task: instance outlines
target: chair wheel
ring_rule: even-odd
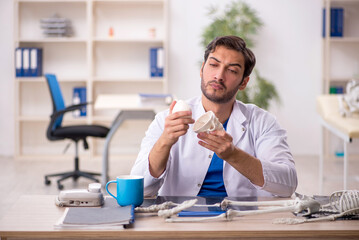
[[[58,189],[61,190],[65,187],[61,184],[59,183],[58,183]]]
[[[47,179],[45,179],[45,185],[50,185],[51,183],[51,181]]]

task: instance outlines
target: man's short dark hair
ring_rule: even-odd
[[[206,62],[210,53],[215,51],[216,47],[219,46],[223,46],[229,49],[235,50],[242,53],[244,57],[245,63],[245,67],[244,71],[243,78],[248,77],[251,73],[255,65],[256,61],[255,57],[252,51],[246,47],[246,43],[245,42],[242,38],[235,36],[219,36],[221,37],[217,37],[208,44],[205,51],[204,58],[204,62]]]

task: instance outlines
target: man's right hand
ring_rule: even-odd
[[[183,111],[172,113],[172,111],[176,103],[174,100],[170,106],[170,112],[168,116],[166,117],[164,126],[164,130],[160,138],[163,142],[165,144],[169,146],[171,146],[177,142],[180,136],[184,135],[186,134],[188,129],[189,129],[189,124],[193,124],[195,122],[192,118],[192,112],[190,111]]]
[[[155,144],[152,149],[149,155],[149,168],[150,172],[153,177],[159,177],[164,171],[166,167],[170,151],[172,146],[178,141],[179,137],[186,134],[190,124],[194,123],[194,119],[192,119],[192,115],[191,111],[183,111],[172,113],[173,108],[176,103],[174,100],[170,106],[170,110],[169,115],[165,118],[164,130],[160,137]]]

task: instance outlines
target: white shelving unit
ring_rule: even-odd
[[[149,51],[151,47],[163,47],[167,55],[168,43],[168,31],[167,0],[34,0],[14,0],[15,29],[14,34],[15,47],[39,47],[43,49],[43,73],[51,73],[56,74],[61,86],[66,105],[71,105],[72,99],[73,87],[87,87],[87,102],[94,102],[99,94],[110,93],[122,94],[135,93],[167,93],[167,56],[165,58],[164,77],[150,78],[150,61]],[[68,141],[49,142],[46,138],[46,131],[52,109],[52,105],[47,85],[44,77],[34,77],[18,78],[14,77],[15,89],[15,157],[19,159],[38,159],[52,157],[63,157],[62,152]],[[111,149],[111,153],[117,154],[126,153],[126,149],[133,149],[138,145],[148,125],[141,121],[134,121],[130,123],[125,123],[113,140],[112,145],[120,145]],[[74,34],[70,37],[62,37],[50,38],[44,36],[40,27],[40,19],[50,17],[55,14],[70,20]],[[77,123],[82,124],[98,123],[109,126],[116,112],[106,112],[94,111],[92,104],[87,109],[87,117],[73,118],[71,114],[65,115],[64,125]],[[89,140],[91,150],[86,152],[80,151],[81,157],[86,156],[90,158],[101,158],[103,139],[97,140]],[[65,157],[73,158],[73,149],[69,149]],[[108,35],[111,27],[113,31],[113,36]],[[125,135],[125,139],[120,136]]]
[[[351,79],[359,77],[359,30],[358,26],[359,22],[359,1],[355,0],[324,0],[323,2],[325,10],[326,34],[323,40],[323,90],[322,88],[323,93],[329,93],[330,86],[340,86],[345,88],[346,83]],[[330,20],[330,9],[335,7],[344,9],[343,37],[330,37]]]
[[[345,94],[345,89],[347,82],[353,79],[359,80],[359,30],[358,26],[359,22],[359,0],[323,0],[323,7],[325,10],[325,33],[326,33],[323,39],[323,69],[322,92],[324,94],[330,94],[330,86],[338,87],[342,87]],[[343,152],[344,148],[341,140],[336,137],[324,129],[322,130],[322,140],[324,144],[324,150],[326,158],[333,159],[335,155],[335,152]],[[344,12],[343,31],[343,37],[330,37],[330,8],[343,8]],[[351,145],[358,144],[354,141]]]

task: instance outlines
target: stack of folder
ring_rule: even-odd
[[[52,17],[48,18],[42,18],[40,21],[41,27],[43,30],[43,34],[47,37],[67,37],[72,36],[73,32],[72,30],[71,23],[69,20],[64,18],[60,18],[57,14]]]
[[[15,59],[16,77],[33,77],[42,76],[42,49],[40,48],[22,48],[20,47],[15,49]]]

